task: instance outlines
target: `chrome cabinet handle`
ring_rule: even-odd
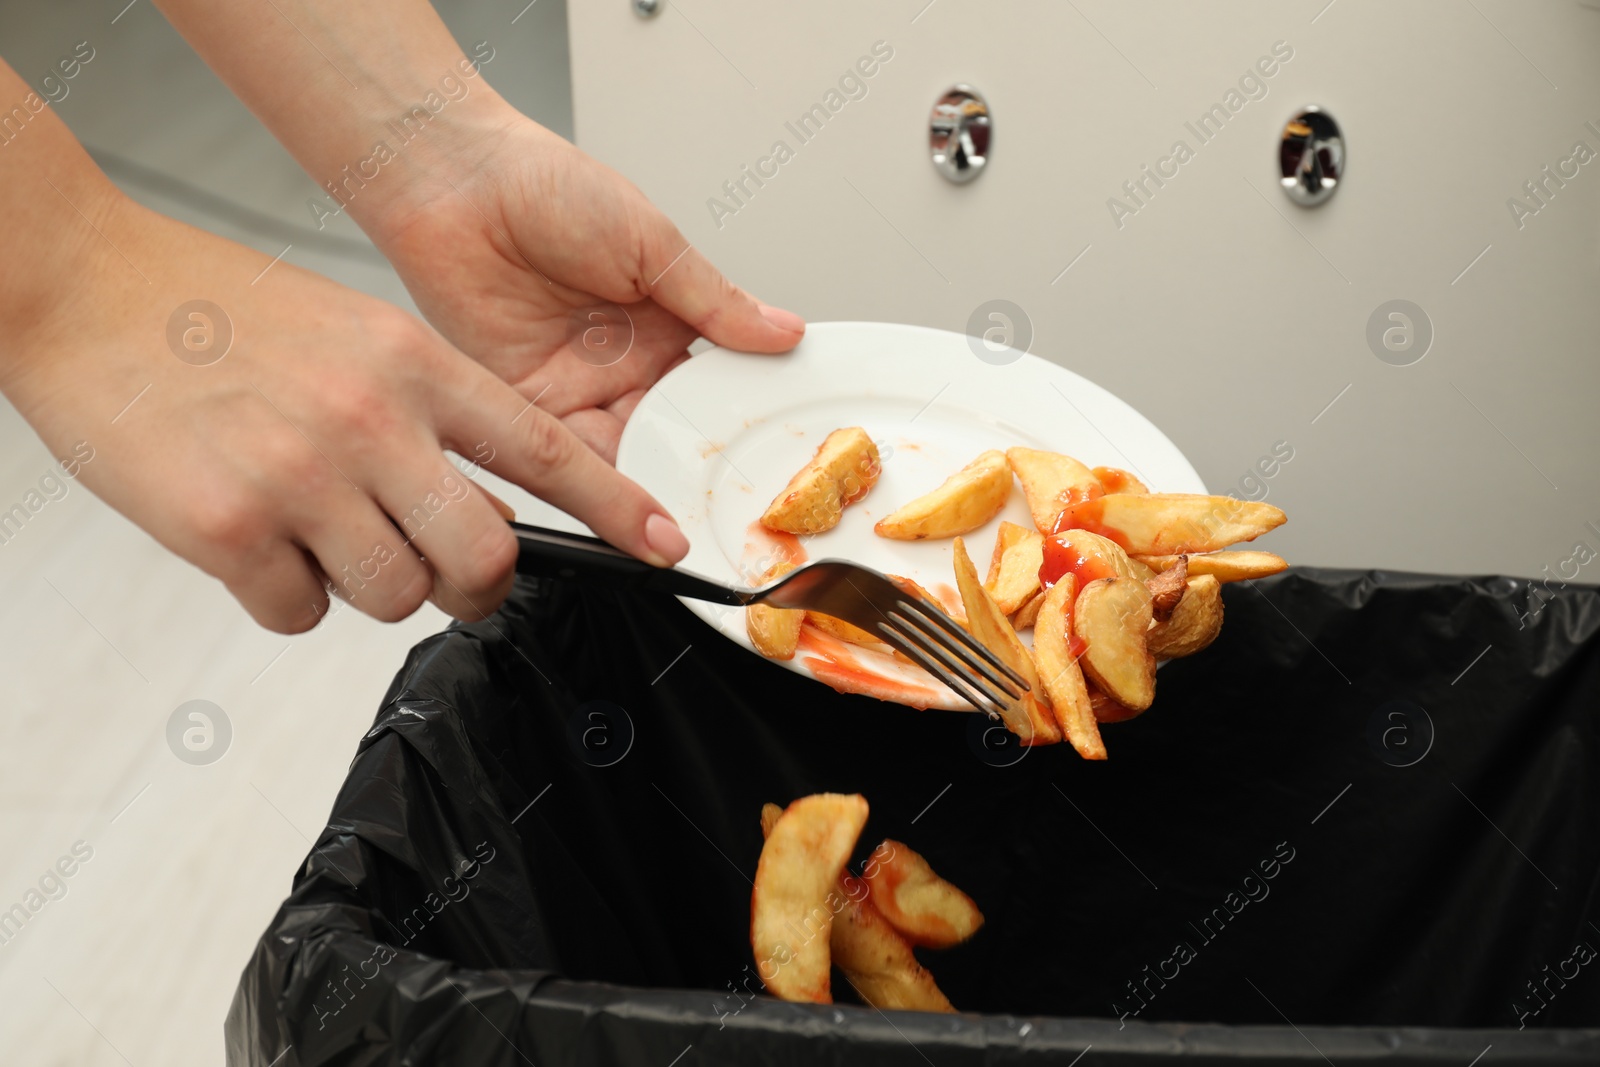
[[[987,164],[992,138],[992,124],[988,106],[982,95],[969,85],[957,84],[942,95],[934,105],[930,118],[930,151],[933,165],[944,178],[958,184],[969,182],[978,176]]]
[[[1282,187],[1289,198],[1299,205],[1307,207],[1317,206],[1330,198],[1337,189],[1346,169],[1346,150],[1341,129],[1332,116],[1315,105],[1309,105],[1291,118],[1284,127],[1279,150],[1279,165]]]

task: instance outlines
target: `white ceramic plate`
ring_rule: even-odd
[[[715,348],[689,359],[651,388],[628,422],[618,451],[618,468],[658,498],[679,521],[692,546],[680,567],[722,582],[751,587],[786,547],[756,524],[767,505],[833,429],[859,424],[876,440],[884,468],[878,484],[831,531],[801,540],[809,559],[841,558],[916,580],[942,599],[954,599],[950,540],[891,541],[873,534],[873,523],[904,503],[933,488],[984,450],[1019,445],[1067,453],[1087,464],[1121,467],[1138,475],[1152,491],[1205,493],[1201,479],[1176,446],[1142,415],[1112,394],[1068,370],[1028,354],[1000,366],[980,359],[965,335],[909,325],[840,322],[811,324],[801,345],[785,356],[753,355]],[[913,667],[824,637],[808,641],[786,666],[834,685],[916,705],[970,710],[969,705]],[[1032,525],[1019,486],[998,518],[964,537],[981,575],[985,570],[1000,520]],[[686,606],[730,639],[751,650],[742,610],[685,599]]]

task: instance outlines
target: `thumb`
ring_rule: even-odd
[[[715,344],[741,351],[773,353],[791,350],[804,335],[805,321],[793,312],[762,304],[729,281],[699,250],[693,247],[664,215],[655,212],[657,231],[644,242],[645,251],[641,265],[650,296],[658,303]]]

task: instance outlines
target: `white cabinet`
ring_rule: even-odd
[[[666,1],[656,18],[637,18],[628,0],[572,0],[570,15],[577,142],[636,181],[739,284],[815,319],[883,319],[963,330],[980,303],[1005,298],[1027,311],[1037,352],[1111,388],[1167,430],[1215,490],[1266,498],[1286,508],[1291,522],[1263,543],[1302,563],[1561,577],[1600,582],[1600,563],[1569,564],[1580,541],[1600,553],[1600,430],[1596,429],[1600,163],[1583,161],[1600,149],[1600,5],[1484,1],[1123,4],[1094,0],[1055,3]],[[1350,159],[1343,187],[1321,208],[1299,209],[1277,187],[1277,142],[1286,119],[1308,102],[1327,108],[1343,127]],[[950,185],[930,165],[926,121],[936,97],[958,81],[977,87],[993,109],[994,141],[990,166],[970,185]],[[1380,360],[1368,344],[1369,318],[1393,299],[1420,306],[1433,333],[1425,358],[1404,367]],[[1294,455],[1263,483],[1250,473],[1274,449]],[[1382,320],[1375,335],[1403,345],[1408,320]]]

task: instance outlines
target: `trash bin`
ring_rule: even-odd
[[[1151,712],[1105,730],[1109,762],[1083,762],[1068,745],[1027,750],[996,743],[981,716],[913,710],[831,691],[724,641],[670,598],[525,579],[495,618],[435,635],[414,649],[360,747],[325,829],[245,970],[225,1027],[230,1064],[255,1067],[333,1064],[858,1064],[1219,1063],[1551,1064],[1600,1062],[1600,598],[1594,588],[1509,580],[1295,568],[1270,580],[1226,587],[1227,626],[1205,654],[1164,666]],[[951,1016],[783,1003],[761,994],[748,940],[751,881],[761,846],[760,805],[820,791],[862,792],[872,807],[857,863],[885,836],[905,841],[980,903],[988,922],[968,945],[921,955],[961,1014]]]

